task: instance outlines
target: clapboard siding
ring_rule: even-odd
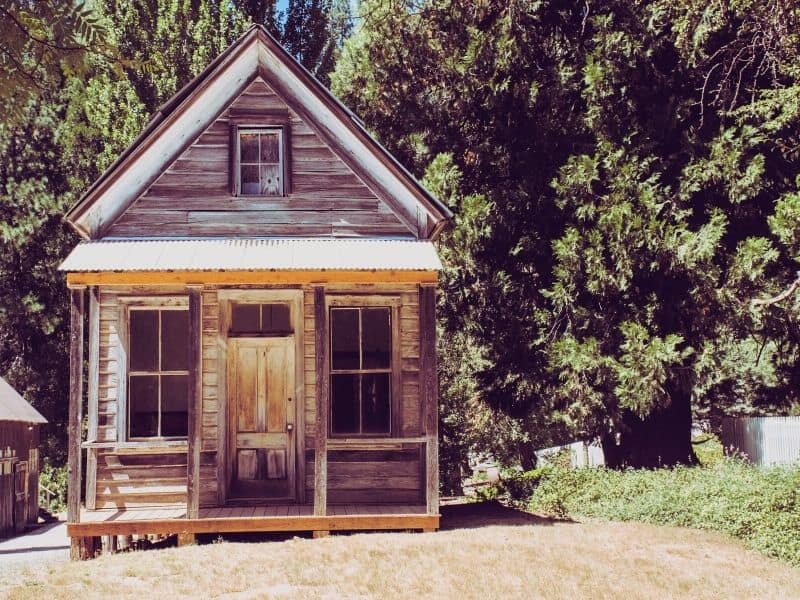
[[[230,236],[237,235],[358,236],[412,236],[411,232],[397,217],[327,145],[262,81],[257,80],[226,109],[119,218],[108,231],[108,236]],[[231,111],[264,110],[283,110],[289,115],[290,135],[290,194],[280,198],[234,197],[230,194],[229,171],[230,117]]]
[[[132,454],[110,450],[99,450],[97,463],[96,509],[119,509],[148,506],[157,506],[185,504],[187,491],[186,482],[187,457],[185,452],[171,452],[155,449]]]
[[[329,504],[369,503],[374,504],[415,503],[423,500],[424,485],[422,480],[419,449],[409,449],[399,448],[395,450],[364,450],[328,451],[328,490],[327,495]],[[312,488],[314,484],[313,471],[313,451],[306,454],[307,465],[306,486]]]
[[[187,493],[186,484],[187,452],[173,449],[151,449],[143,448],[133,455],[130,450],[98,449],[97,454],[97,465],[95,474],[87,473],[87,479],[95,482],[95,505],[96,509],[111,508],[130,508],[148,506],[185,505]],[[186,290],[182,288],[153,288],[138,286],[134,287],[101,287],[99,291],[99,353],[97,429],[97,437],[94,442],[113,443],[124,439],[124,432],[120,431],[120,417],[124,408],[120,401],[118,361],[123,351],[120,338],[121,325],[120,296],[186,295]],[[206,464],[211,459],[205,457]]]
[[[331,451],[329,461],[329,503],[412,503],[419,501],[423,492],[419,447],[401,447],[396,450],[376,451]],[[186,454],[179,452],[139,454],[99,450],[96,477],[96,508],[128,507],[186,503]],[[224,466],[218,462],[224,424],[221,403],[225,402],[224,382],[226,365],[220,360],[225,339],[220,339],[220,286],[205,286],[201,292],[202,338],[201,348],[202,374],[200,505],[204,507],[217,506],[222,492],[218,486]],[[400,368],[399,430],[392,434],[396,437],[415,437],[421,435],[419,376],[419,291],[415,284],[371,285],[366,284],[350,285],[326,285],[327,295],[391,296],[400,300]],[[102,287],[99,294],[100,310],[99,347],[98,442],[113,442],[124,438],[118,430],[120,412],[124,409],[119,399],[119,376],[117,364],[120,348],[120,296],[185,295],[186,289],[167,287],[153,288],[141,287]],[[316,413],[315,332],[313,286],[303,286],[303,348],[304,392],[297,416],[304,421],[303,436],[298,458],[305,456],[306,502],[313,500]],[[236,289],[260,289],[254,286],[243,286]]]
[[[411,503],[420,501],[424,491],[424,483],[420,477],[421,467],[418,448],[377,453],[370,451],[330,451],[328,461],[328,502],[332,504],[349,503]],[[400,315],[401,395],[397,404],[400,411],[399,430],[393,434],[399,437],[414,437],[420,435],[419,354],[419,287],[413,284],[385,286],[365,285],[326,285],[326,295],[332,297],[337,295],[390,296],[400,299]],[[307,286],[304,291],[305,337],[305,354],[304,358],[306,393],[306,499],[310,502],[313,497],[314,475],[314,455],[316,428],[316,407],[315,402],[316,386],[314,332],[314,296],[312,286]],[[341,465],[343,457],[348,457],[347,465]],[[363,461],[358,461],[358,456],[366,456]],[[353,477],[361,471],[362,478]]]

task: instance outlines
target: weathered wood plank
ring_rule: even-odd
[[[195,518],[199,515],[200,477],[200,448],[202,444],[201,435],[203,431],[202,420],[202,395],[203,377],[200,371],[201,357],[202,301],[201,287],[193,286],[188,288],[189,302],[189,352],[190,358],[189,369],[188,414],[187,489],[187,515],[191,518]]]
[[[84,331],[83,324],[85,287],[80,287],[70,290],[70,370],[68,430],[68,487],[67,518],[69,523],[77,523],[80,519],[81,465],[81,433],[83,386],[83,366],[84,350],[83,339]],[[80,559],[81,542],[73,538],[71,542],[70,556],[74,559]]]
[[[420,312],[420,380],[419,384],[421,405],[423,413],[421,421],[423,422],[427,439],[426,446],[426,506],[429,514],[437,514],[439,509],[438,420],[438,380],[435,339],[436,325],[435,319],[436,291],[435,286],[420,286],[419,298]]]
[[[328,370],[327,357],[328,353],[327,312],[325,298],[325,290],[323,286],[314,287],[315,329],[316,406],[317,412],[314,474],[315,478],[314,495],[314,515],[323,516],[327,513],[327,442],[328,420]]]
[[[193,519],[127,520],[88,522],[68,525],[67,534],[71,536],[110,535],[162,535],[188,533],[221,533],[287,531],[321,531],[431,529],[439,527],[439,515],[432,515],[415,512],[404,514],[386,514],[313,516],[235,517]]]

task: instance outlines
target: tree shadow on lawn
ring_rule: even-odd
[[[558,519],[537,515],[518,509],[506,506],[495,500],[490,501],[458,503],[443,505],[440,509],[441,518],[440,525],[440,530],[446,530],[465,529],[492,526],[551,525],[555,523],[576,523],[568,519]]]

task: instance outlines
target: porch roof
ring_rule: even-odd
[[[317,270],[380,271],[400,270],[409,271],[439,271],[442,267],[433,242],[421,240],[381,239],[238,238],[234,239],[216,238],[212,239],[113,239],[80,242],[59,267],[60,271],[72,272],[145,271],[313,271]]]

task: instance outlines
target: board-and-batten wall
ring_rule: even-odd
[[[94,508],[122,508],[157,505],[186,504],[186,449],[155,448],[145,451],[124,449],[98,449],[96,477],[87,472],[87,481],[96,480]],[[412,503],[424,500],[424,476],[419,444],[400,444],[395,447],[372,450],[330,450],[328,454],[328,499],[329,503],[378,502]],[[219,325],[220,311],[218,288],[207,287],[202,290],[202,421],[200,455],[200,506],[218,505],[217,453],[219,440],[219,392],[220,372]],[[368,286],[327,286],[326,294],[371,292],[400,297],[400,385],[398,437],[413,437],[420,434],[419,366],[420,346],[419,323],[419,288],[414,283],[375,288]],[[120,341],[119,335],[120,295],[153,295],[153,288],[100,288],[99,299],[100,332],[97,442],[118,442],[118,386],[117,359]],[[305,428],[306,503],[313,500],[315,427],[316,420],[315,397],[314,294],[312,286],[303,286],[304,354],[303,358],[305,389],[303,409]],[[156,293],[166,295],[184,294],[186,290],[159,288]],[[93,495],[87,490],[87,499]]]
[[[410,232],[384,202],[380,200],[295,112],[290,109],[261,79],[253,82],[151,186],[106,232],[106,236],[234,236],[245,233],[249,235],[346,236],[412,236]],[[230,111],[279,110],[289,115],[290,133],[289,163],[291,167],[289,193],[286,197],[262,197],[232,196],[229,182]],[[245,121],[257,125],[258,117]]]

